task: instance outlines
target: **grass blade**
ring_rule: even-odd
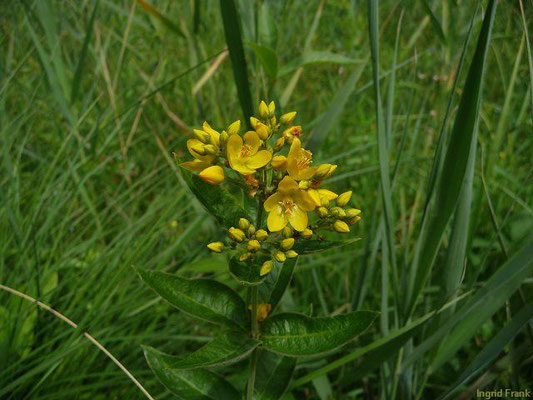
[[[71,94],[70,99],[73,104],[77,98],[81,78],[85,59],[91,38],[95,19],[97,8],[98,8],[99,0],[95,0],[93,8],[89,22],[86,32],[85,37],[79,59],[76,68],[72,84]]]
[[[228,48],[232,64],[234,77],[239,99],[247,126],[250,124],[249,118],[253,113],[253,108],[246,61],[241,35],[240,26],[241,22],[239,16],[234,0],[220,0],[220,6],[226,41]]]
[[[445,323],[440,325],[438,330],[415,349],[403,364],[404,367],[412,364],[435,345],[439,343],[446,334],[452,330],[447,340],[441,347],[428,373],[435,370],[454,354],[464,342],[471,338],[483,323],[502,307],[507,299],[521,286],[524,280],[533,270],[533,241],[531,237],[529,242],[513,257],[496,271],[480,290]]]
[[[499,331],[464,370],[457,380],[452,384],[448,390],[440,399],[443,400],[450,398],[459,387],[470,380],[470,379],[481,371],[495,359],[504,348],[521,330],[526,323],[533,318],[533,303],[530,302],[503,328]]]
[[[411,266],[409,286],[406,293],[407,299],[405,312],[407,316],[411,315],[417,300],[426,282],[432,267],[446,227],[456,206],[467,168],[471,148],[476,143],[485,59],[490,40],[493,23],[496,11],[495,1],[491,0],[487,8],[481,31],[479,35],[476,50],[469,71],[451,135],[450,142],[446,151],[442,169],[436,178],[435,189],[435,202],[424,216],[420,235],[416,246],[415,255]]]

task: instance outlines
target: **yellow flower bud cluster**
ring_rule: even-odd
[[[322,221],[322,226],[330,226],[335,231],[339,233],[350,233],[350,226],[354,225],[361,219],[360,215],[361,211],[359,209],[351,208],[346,208],[352,197],[352,191],[347,191],[336,197],[334,206],[330,206],[329,201],[325,204],[319,207],[316,211],[317,214]]]

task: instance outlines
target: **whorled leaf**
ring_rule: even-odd
[[[244,328],[248,327],[248,315],[244,301],[237,293],[227,286],[217,281],[204,279],[185,279],[172,274],[149,270],[138,269],[137,271],[144,282],[159,295],[175,307],[195,317],[226,326]]]
[[[355,239],[339,240],[325,240],[327,239],[319,240],[300,240],[296,242],[293,248],[297,253],[302,254],[306,254],[321,251],[323,251],[348,245],[357,241],[361,238],[353,238]]]
[[[218,336],[210,342],[184,358],[166,354],[158,351],[150,347],[144,347],[146,351],[157,353],[159,358],[165,361],[169,368],[176,369],[193,369],[203,367],[210,367],[231,364],[237,362],[251,353],[260,343],[259,341],[251,338],[243,332],[235,331],[231,331]]]
[[[221,224],[227,227],[234,225],[238,222],[239,218],[250,218],[234,197],[220,185],[212,185],[205,182],[196,175],[182,167],[181,170],[183,178],[192,192],[209,213],[213,215]]]
[[[277,353],[290,356],[310,356],[333,350],[352,340],[367,329],[379,313],[368,311],[356,311],[347,314],[330,317],[321,317],[313,318],[301,314],[285,313],[275,315],[267,319],[261,327],[261,339],[265,348]]]
[[[210,371],[202,369],[186,370],[173,369],[169,367],[164,358],[160,353],[149,348],[145,348],[145,356],[150,367],[162,384],[179,398],[186,400],[240,400],[240,394],[233,386],[222,377]]]
[[[287,389],[292,377],[296,364],[296,357],[287,357],[266,351],[262,351],[259,358],[256,376],[255,393],[254,399],[259,400],[277,400],[281,398]]]

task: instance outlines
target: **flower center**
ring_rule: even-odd
[[[285,199],[278,203],[281,205],[281,206],[285,214],[291,214],[293,211],[296,205],[295,204],[291,199]]]
[[[312,161],[312,153],[311,151],[302,149],[299,154],[297,160],[297,166],[299,170],[304,169],[308,167]]]
[[[251,145],[245,144],[244,144],[241,149],[240,153],[240,157],[247,157],[251,156],[252,150],[253,152],[253,148]]]

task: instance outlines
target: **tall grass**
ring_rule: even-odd
[[[331,183],[351,187],[364,216],[356,234],[363,239],[348,247],[302,259],[280,308],[315,315],[337,314],[352,309],[381,310],[380,324],[339,353],[299,362],[288,399],[425,398],[469,398],[477,388],[531,388],[532,376],[526,364],[532,355],[531,288],[533,211],[531,205],[532,96],[531,13],[528,2],[459,2],[422,1],[410,8],[392,1],[227,2],[69,1],[44,0],[1,5],[0,124],[0,283],[39,299],[79,324],[76,330],[36,306],[6,292],[0,292],[0,399],[140,398],[143,394],[117,366],[82,335],[86,330],[100,342],[157,398],[171,398],[150,372],[142,356],[141,342],[177,354],[195,349],[212,336],[212,327],[195,322],[160,302],[135,278],[132,265],[196,276],[213,275],[238,289],[225,272],[224,260],[208,255],[205,246],[219,229],[194,200],[176,172],[173,154],[182,158],[189,129],[206,119],[216,127],[250,110],[262,98],[279,99],[284,112],[296,108],[317,161],[340,164]],[[242,363],[232,369],[228,379],[239,385]]]

